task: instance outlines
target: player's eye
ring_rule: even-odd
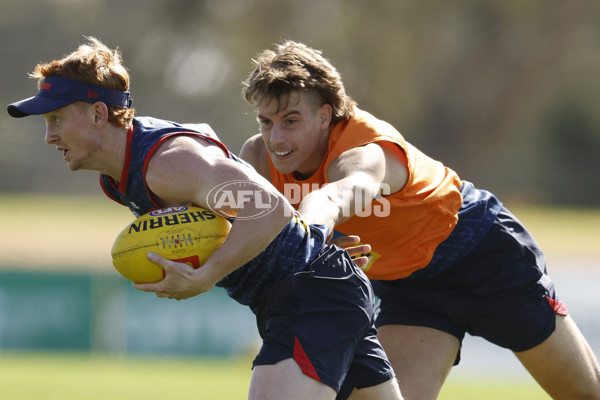
[[[58,124],[59,120],[60,119],[56,116],[54,115],[50,115],[46,117],[46,120],[49,125],[53,125],[54,126]]]

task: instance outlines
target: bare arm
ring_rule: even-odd
[[[329,183],[305,196],[299,208],[299,212],[306,221],[325,225],[332,229],[336,225],[342,223],[369,204],[377,195],[386,178],[386,157],[383,149],[378,144],[370,144],[351,149],[342,154],[330,164],[326,172]]]
[[[134,284],[137,289],[155,292],[159,297],[184,298],[191,297],[209,290],[221,279],[256,256],[270,243],[289,221],[294,211],[282,195],[275,191],[269,183],[254,171],[226,157],[218,147],[190,137],[176,137],[176,138],[162,146],[150,162],[147,175],[148,186],[159,199],[162,206],[185,205],[194,205],[212,209],[224,215],[236,215],[236,219],[227,239],[200,269],[194,270],[185,264],[172,262],[158,256],[151,256],[151,260],[157,263],[166,270],[166,278],[159,282],[150,284]],[[252,190],[261,190],[272,199],[279,200],[270,202],[276,208],[271,212],[258,218],[251,218],[262,213],[253,196],[239,195],[241,190],[247,190],[248,186],[229,185],[226,189],[231,191],[231,198],[241,200],[233,206],[228,201],[226,206],[208,194],[212,189],[225,182],[242,181],[250,183]]]
[[[328,179],[331,183],[325,187],[312,192],[304,198],[299,208],[302,218],[309,223],[322,224],[332,228],[356,213],[357,201],[364,208],[378,193],[380,185],[384,184],[389,186],[388,194],[401,190],[407,179],[407,169],[392,151],[376,144],[370,144],[365,146],[352,149],[342,154],[338,159],[331,163],[327,171]],[[267,179],[271,178],[266,149],[262,138],[259,134],[248,139],[244,145],[240,154],[242,158],[248,162]],[[360,242],[359,232],[355,232],[356,235],[341,236],[329,242],[346,249],[358,265],[366,264],[367,260],[362,254],[370,252],[369,244],[355,245]]]

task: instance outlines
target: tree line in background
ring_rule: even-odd
[[[453,0],[414,1],[410,0],[316,0],[296,1],[266,0],[193,0],[118,1],[58,0],[42,2],[31,0],[6,0],[0,15],[0,33],[5,39],[1,45],[0,83],[5,104],[36,93],[35,81],[26,78],[37,62],[58,58],[85,41],[84,34],[97,37],[111,47],[119,47],[132,76],[131,90],[138,115],[151,115],[180,122],[208,122],[231,149],[237,153],[246,138],[258,131],[252,109],[240,98],[241,82],[251,69],[251,59],[259,51],[285,39],[301,41],[323,51],[342,74],[348,91],[361,107],[396,126],[409,141],[457,171],[462,178],[491,189],[507,201],[591,207],[600,205],[598,180],[600,145],[600,3],[587,1]],[[44,124],[41,118],[12,119],[5,113],[0,116],[0,192],[100,193],[89,173],[70,173],[59,154],[43,142]]]

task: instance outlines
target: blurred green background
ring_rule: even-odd
[[[600,347],[600,324],[593,315],[600,303],[593,284],[600,278],[599,245],[600,238],[600,160],[600,3],[588,1],[494,0],[305,0],[136,0],[4,0],[0,6],[0,94],[4,105],[36,94],[36,83],[27,77],[37,63],[61,57],[85,41],[83,35],[95,36],[111,47],[119,47],[132,76],[131,88],[137,113],[184,122],[208,122],[233,152],[238,152],[245,139],[258,131],[252,108],[239,95],[254,54],[285,39],[300,41],[323,51],[343,76],[348,91],[361,107],[395,125],[411,143],[455,169],[462,177],[494,192],[528,224],[548,254],[550,272],[562,297],[598,354]],[[135,291],[111,269],[109,250],[115,234],[132,218],[125,209],[105,199],[98,186],[97,172],[70,172],[56,150],[44,143],[44,121],[39,116],[17,120],[0,112],[0,350],[15,352],[50,350],[128,355],[250,357],[258,341],[250,311],[229,301],[219,291],[185,302],[166,302]],[[535,386],[511,354],[467,337],[461,365],[452,372],[451,379],[523,382]]]
[[[241,83],[251,69],[251,58],[259,51],[285,39],[300,40],[320,50],[339,68],[349,92],[363,108],[392,123],[415,145],[454,168],[462,177],[494,191],[506,201],[533,201],[546,204],[597,206],[600,190],[598,183],[600,140],[600,2],[539,0],[375,0],[316,0],[294,1],[268,0],[156,0],[152,1],[80,0],[3,0],[0,15],[1,55],[0,83],[5,104],[37,93],[34,81],[27,78],[36,63],[60,57],[84,42],[83,35],[94,35],[112,47],[119,47],[131,74],[134,105],[138,113],[187,122],[200,121],[209,123],[235,153],[248,136],[258,131],[252,110],[240,97]],[[97,190],[95,181],[80,174],[70,175],[61,159],[44,145],[42,119],[14,120],[0,113],[0,163],[2,191],[52,192]]]

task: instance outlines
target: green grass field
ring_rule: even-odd
[[[1,354],[0,359],[0,398],[15,400],[32,400],[36,399],[51,400],[95,400],[142,399],[146,400],[171,399],[246,399],[251,372],[249,360],[232,360],[217,359],[193,360],[166,358],[128,358],[100,356],[52,354],[43,355],[21,354]]]
[[[153,400],[176,399],[216,399],[233,400],[246,398],[250,379],[250,359],[191,359],[130,357],[126,358],[94,355],[36,354],[0,353],[0,398],[14,400],[129,400],[136,399]],[[492,381],[455,381],[450,379],[439,397],[440,400],[546,400],[550,398],[532,383]]]

